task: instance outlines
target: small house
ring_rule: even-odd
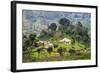
[[[71,40],[67,38],[63,38],[63,39],[59,41],[62,42],[66,44],[71,44]]]
[[[54,48],[54,45],[51,43],[47,41],[39,41],[40,45],[43,45],[45,49],[46,48],[50,48],[50,47]]]

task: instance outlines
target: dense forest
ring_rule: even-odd
[[[83,60],[90,59],[91,57],[90,49],[91,49],[90,45],[91,41],[91,38],[90,35],[91,37],[90,30],[86,27],[82,25],[85,25],[80,22],[82,21],[77,21],[77,23],[75,25],[70,21],[71,20],[66,18],[62,18],[58,20],[59,26],[57,26],[57,23],[53,22],[49,24],[47,29],[45,29],[41,30],[40,35],[36,35],[38,34],[33,31],[29,35],[23,34],[23,62],[27,63],[28,62],[40,62],[55,61],[59,61],[76,60]]]

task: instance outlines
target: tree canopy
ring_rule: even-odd
[[[51,23],[49,27],[47,28],[53,30],[55,31],[57,27],[56,23]]]

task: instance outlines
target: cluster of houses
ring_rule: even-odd
[[[41,41],[38,41],[39,46],[37,47],[43,46],[44,48],[50,51],[52,51],[53,47],[54,49],[54,44],[48,41],[44,41],[40,40]],[[63,38],[62,40],[59,40],[59,42],[65,44],[66,45],[70,45],[71,44],[71,40],[67,38]],[[76,54],[79,55],[82,53],[86,53],[88,51],[83,48],[80,49],[76,49],[77,53],[76,51]],[[58,49],[59,54],[61,51],[64,51],[62,49]],[[40,48],[38,48],[38,49],[39,49]]]
[[[47,41],[39,41],[39,45],[40,44],[44,46],[44,48],[49,48],[50,47],[54,48],[54,45],[51,43]]]
[[[54,46],[51,42],[47,41],[39,41],[38,43],[39,45],[43,45],[45,49],[46,48],[54,48]],[[71,44],[71,40],[67,38],[63,38],[63,39],[58,42],[60,42],[66,44],[66,45]]]

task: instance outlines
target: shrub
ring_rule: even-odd
[[[51,48],[50,46],[48,49],[47,47],[47,51],[50,55],[53,50],[52,46]]]
[[[69,53],[72,55],[74,55],[76,52],[74,48],[70,49],[69,48]]]
[[[58,44],[56,43],[53,44],[55,49],[56,48],[58,47]]]
[[[63,56],[64,50],[60,47],[57,51],[60,55],[61,56]]]

